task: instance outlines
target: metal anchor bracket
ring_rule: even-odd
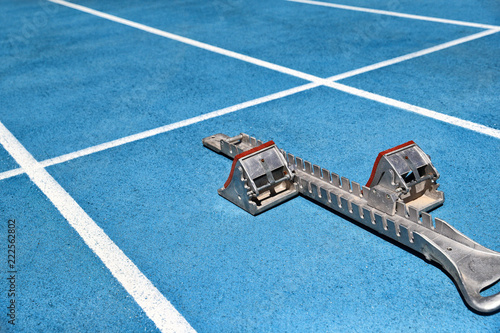
[[[439,175],[426,154],[412,141],[378,154],[371,177],[365,187],[293,155],[278,149],[272,141],[264,143],[243,133],[232,138],[221,133],[202,139],[205,146],[221,154],[234,159],[230,177],[219,191],[220,195],[254,215],[258,214],[300,194],[328,207],[424,255],[426,259],[439,263],[453,278],[468,305],[480,312],[488,313],[500,310],[500,293],[484,297],[479,292],[500,281],[500,253],[486,248],[467,237],[439,218],[432,218],[428,211],[444,202],[444,193],[437,191]]]

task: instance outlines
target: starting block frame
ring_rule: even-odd
[[[500,253],[484,247],[458,231],[445,221],[431,216],[428,212],[444,202],[444,194],[437,190],[439,174],[432,164],[429,157],[412,141],[382,152],[378,156],[368,183],[363,186],[277,148],[273,141],[265,143],[243,133],[232,138],[221,133],[204,138],[202,143],[213,151],[234,159],[229,178],[219,191],[220,195],[254,215],[261,213],[300,194],[312,200],[362,224],[395,241],[424,255],[427,260],[437,262],[454,280],[468,305],[479,312],[490,313],[500,310],[500,293],[484,297],[479,293],[500,281]]]

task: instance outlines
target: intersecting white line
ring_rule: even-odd
[[[29,177],[47,197],[92,250],[102,261],[114,276],[162,332],[195,332],[191,326],[173,306],[122,251],[48,172],[34,158],[9,130],[0,121],[0,143],[23,169]]]
[[[41,166],[47,167],[128,143],[139,140],[172,130],[243,109],[287,96],[323,85],[360,97],[372,100],[412,112],[500,139],[500,131],[489,127],[399,101],[355,88],[333,82],[378,69],[438,51],[499,32],[500,29],[487,30],[415,52],[336,75],[324,79],[267,62],[203,43],[172,34],[153,28],[85,7],[60,0],[48,0],[53,2],[113,21],[130,26],[168,38],[174,39],[181,42],[217,53],[242,60],[257,65],[311,81],[310,83],[259,98],[206,114],[125,137],[39,162]],[[0,180],[16,176],[25,173],[21,167],[0,173]]]
[[[432,53],[461,44],[484,37],[490,35],[494,34],[500,31],[500,29],[491,29],[489,30],[485,30],[478,33],[463,37],[415,52],[367,66],[340,74],[327,78],[328,81],[337,81],[385,67],[405,61]]]
[[[119,146],[132,142],[140,140],[183,127],[230,113],[253,106],[261,104],[295,94],[302,91],[308,90],[322,85],[318,83],[308,83],[303,85],[282,91],[259,98],[238,104],[225,108],[177,122],[138,133],[100,144],[83,149],[39,162],[42,167],[48,167],[53,165],[63,163],[81,157]],[[0,180],[9,178],[25,173],[21,167],[0,173]]]
[[[500,26],[477,23],[455,20],[445,19],[433,17],[418,15],[408,14],[390,11],[345,5],[326,2],[319,1],[305,0],[287,0],[287,1],[307,4],[334,8],[355,11],[370,13],[375,14],[391,16],[404,18],[441,23],[464,26],[474,27],[484,29],[496,29],[500,28]]]
[[[236,59],[251,63],[256,65],[303,79],[309,81],[313,82],[319,78],[313,75],[308,74],[282,66],[252,57],[235,52],[229,50],[191,39],[142,24],[102,12],[83,6],[72,3],[62,0],[48,0],[48,1],[81,11],[99,17],[144,31],[173,40],[189,45],[227,56]]]
[[[350,74],[338,75],[325,79],[309,74],[255,58],[232,51],[160,30],[152,27],[125,19],[89,8],[62,0],[49,0],[49,1],[119,23],[174,40],[206,50],[250,63],[262,67],[266,68],[336,89],[342,86],[340,90],[361,97],[373,100],[382,103],[400,108],[426,116],[431,116],[438,113],[434,111],[430,112],[417,112],[417,110],[424,109],[413,105],[395,100],[369,92],[364,92],[359,89],[345,89],[345,85],[340,86],[332,83],[332,78],[337,80],[369,71],[396,63],[404,61],[476,39],[499,32],[500,28],[488,30],[449,42],[424,50],[383,62],[362,68],[351,72]],[[462,121],[459,118],[443,115],[435,119],[466,128],[484,134],[500,138],[500,131],[483,125],[471,126],[472,122]],[[483,131],[486,127],[487,131]]]
[[[309,81],[323,83],[328,81],[337,80],[359,74],[407,60],[444,49],[486,36],[500,31],[500,27],[493,29],[481,32],[445,43],[423,50],[368,66],[358,69],[354,71],[335,76],[325,79],[283,66],[272,63],[239,53],[181,36],[142,24],[89,8],[62,0],[47,0],[52,2],[118,23],[151,33],[160,36],[202,49],[246,62]]]
[[[481,32],[415,52],[350,71],[332,76],[326,79],[318,79],[317,81],[252,100],[181,121],[142,132],[93,146],[39,162],[43,167],[47,167],[105,150],[163,133],[216,117],[285,97],[323,85],[360,97],[376,101],[441,121],[500,139],[500,131],[489,127],[434,111],[382,96],[335,82],[344,79],[428,54],[492,34],[500,30],[486,30]],[[25,173],[21,167],[0,173],[0,180],[10,178]]]

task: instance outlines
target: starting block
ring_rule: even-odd
[[[298,195],[297,185],[292,182],[292,173],[288,166],[286,161],[272,140],[268,142],[236,155],[234,159],[229,177],[223,187],[217,191],[222,196],[242,208],[254,215],[262,212]]]
[[[381,152],[376,159],[370,178],[363,190],[363,192],[370,206],[374,207],[390,215],[394,215],[396,211],[396,206],[397,202],[402,202],[409,206],[412,206],[420,212],[424,211],[427,212],[444,203],[444,193],[436,189],[440,186],[436,182],[439,177],[439,174],[431,162],[429,156],[424,153],[421,148],[412,141],[409,142],[385,151]]]
[[[216,134],[203,139],[203,144],[212,150],[233,159],[230,175],[222,188],[217,191],[220,195],[253,215],[259,214],[299,195],[304,196],[420,253],[427,259],[439,263],[455,281],[467,304],[477,311],[486,313],[500,311],[500,293],[484,297],[479,293],[500,281],[500,253],[486,248],[467,237],[439,218],[434,218],[427,212],[444,203],[444,193],[437,190],[439,174],[431,162],[430,157],[416,144],[412,141],[382,152],[378,156],[367,184],[363,186],[279,149],[273,141],[263,142],[245,134],[232,137],[222,134]]]

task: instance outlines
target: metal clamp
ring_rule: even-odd
[[[444,193],[437,191],[439,175],[428,157],[413,141],[380,153],[376,160],[371,177],[365,187],[293,155],[278,149],[272,140],[266,144],[243,133],[232,138],[221,133],[202,139],[205,146],[217,152],[234,159],[231,174],[223,188],[219,189],[219,194],[254,215],[272,207],[299,194],[330,208],[424,255],[426,259],[439,263],[453,278],[468,305],[480,312],[495,312],[500,310],[500,293],[485,297],[481,296],[481,292],[500,281],[500,253],[486,248],[467,237],[439,218],[434,218],[426,212],[444,202]]]

